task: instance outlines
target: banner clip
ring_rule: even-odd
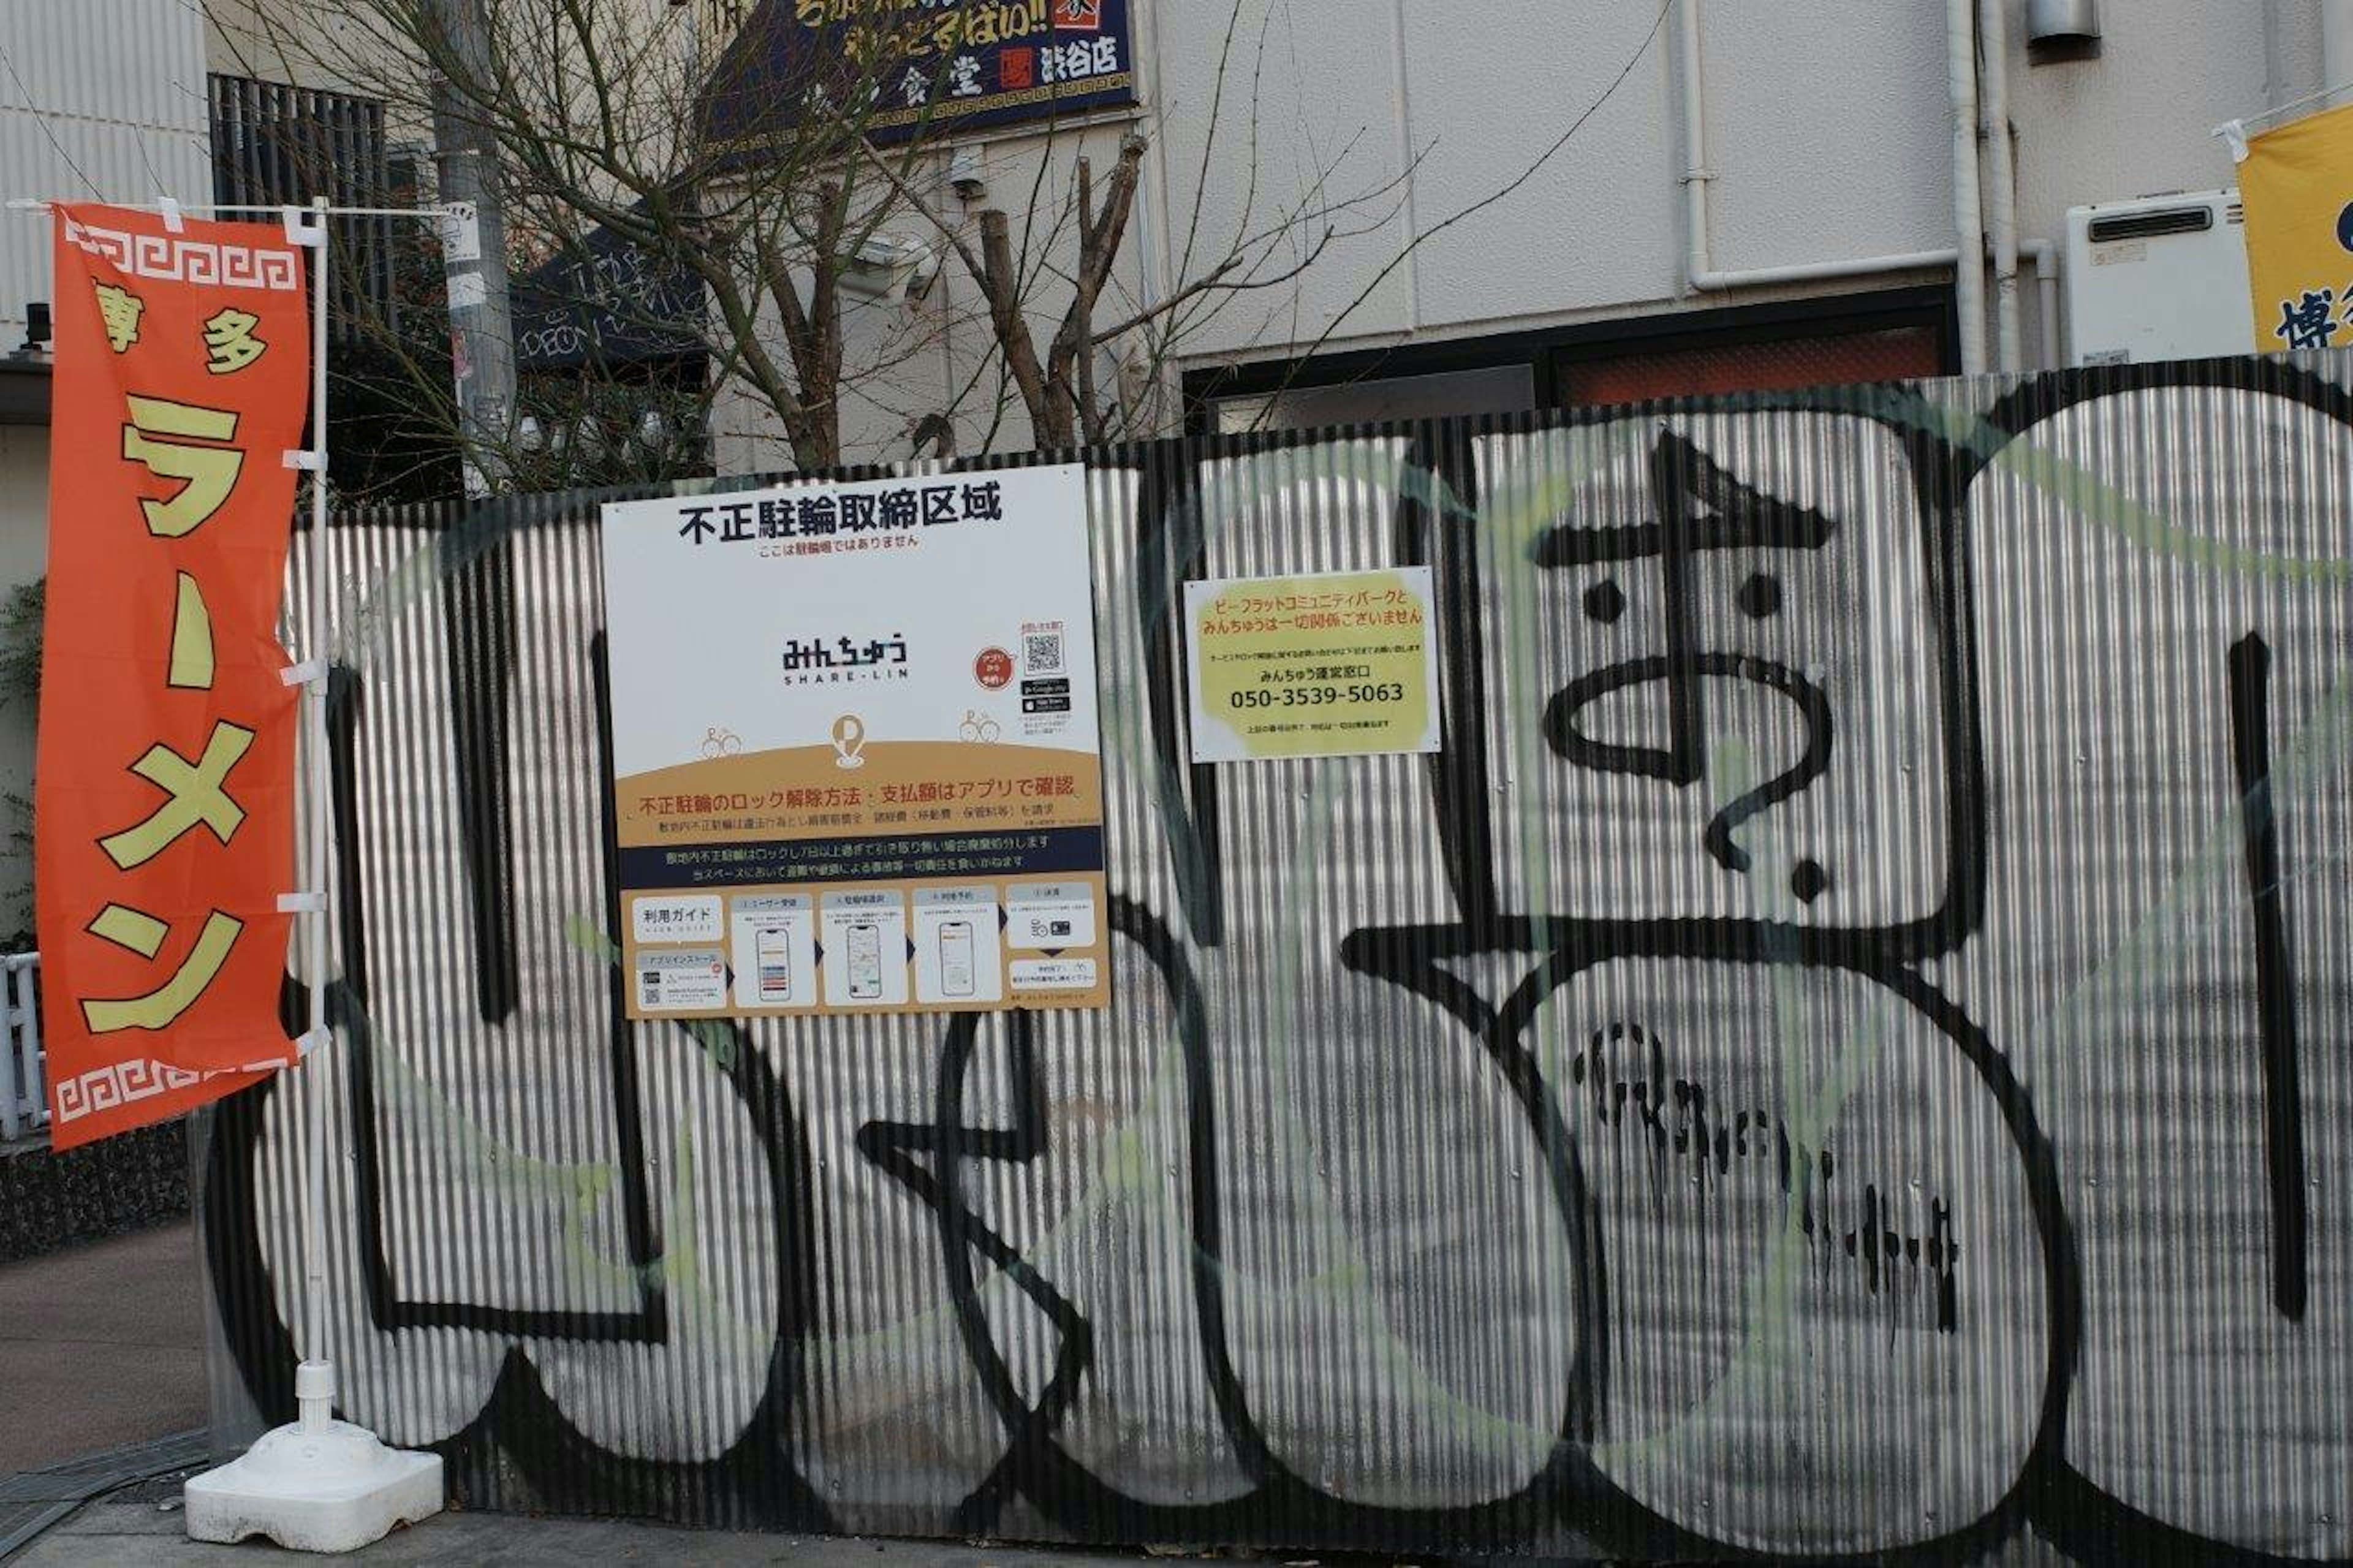
[[[2234,163],[2244,163],[2251,155],[2247,132],[2242,120],[2232,120],[2214,128],[2211,133],[2225,140]]]
[[[282,913],[324,913],[327,908],[327,899],[325,893],[315,891],[298,891],[280,894],[277,900],[277,911]]]
[[[324,225],[311,220],[308,209],[297,206],[282,206],[280,210],[285,234],[290,243],[310,248],[322,248],[325,242]]]
[[[309,472],[324,472],[327,467],[327,453],[322,449],[285,449],[282,454],[282,466],[288,468]]]
[[[307,1031],[293,1042],[296,1047],[297,1059],[307,1059],[312,1053],[332,1044],[334,1037],[331,1030],[321,1028]]]
[[[317,689],[326,684],[327,668],[323,659],[312,658],[284,668],[280,672],[281,684],[289,687],[301,686]]]
[[[176,199],[168,195],[159,197],[158,210],[166,231],[171,234],[177,235],[185,233],[185,226],[184,215],[180,205]]]

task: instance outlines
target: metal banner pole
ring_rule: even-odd
[[[327,895],[332,826],[325,708],[329,686],[332,575],[328,545],[328,401],[327,342],[332,271],[332,242],[324,197],[311,203],[311,221],[316,228],[312,327],[311,451],[319,461],[309,476],[311,529],[303,638],[307,673],[304,696],[308,797],[305,887],[314,900],[306,916],[307,1023],[302,1076],[305,1091],[305,1358],[297,1372],[299,1421],[306,1431],[321,1432],[331,1418],[335,1392],[334,1363],[328,1348],[326,1230],[327,1178],[326,1135],[331,1115],[325,1052],[333,1038],[326,1007],[329,909]]]
[[[302,630],[303,662],[287,674],[304,687],[304,890],[288,901],[302,914],[308,1024],[301,1046],[304,1115],[303,1331],[295,1374],[297,1420],[264,1435],[245,1456],[186,1482],[185,1520],[191,1539],[228,1542],[264,1533],[284,1547],[323,1552],[348,1552],[440,1510],[445,1496],[440,1456],[389,1449],[368,1429],[333,1418],[337,1383],[328,1318],[328,1141],[333,1119],[327,1076],[334,1035],[327,1009],[332,806],[326,708],[330,689],[332,582],[328,533],[328,329],[332,280],[329,202],[316,197],[308,209],[284,209],[287,234],[313,251],[311,447],[285,455],[288,464],[307,470],[310,486],[310,533]]]
[[[308,917],[302,930],[308,1021],[298,1047],[303,1107],[302,1329],[295,1375],[297,1420],[263,1435],[244,1456],[188,1480],[185,1489],[186,1531],[195,1540],[228,1542],[262,1533],[287,1548],[325,1552],[352,1551],[443,1509],[443,1464],[439,1455],[388,1449],[371,1431],[332,1416],[339,1388],[330,1345],[327,1144],[333,1116],[324,1053],[335,1039],[327,1011],[332,808],[327,717],[333,624],[328,538],[328,335],[332,281],[329,219],[339,216],[422,218],[444,226],[471,211],[461,204],[418,207],[334,206],[320,196],[306,206],[183,205],[168,197],[153,204],[108,204],[164,214],[175,226],[184,215],[279,216],[290,242],[312,251],[311,446],[284,454],[282,461],[310,477],[310,542],[301,637],[305,658],[283,677],[303,688],[304,813],[303,889],[282,896],[279,908]],[[49,198],[13,198],[4,210],[47,213],[60,203]]]

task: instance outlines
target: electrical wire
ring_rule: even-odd
[[[23,97],[30,117],[62,163],[87,187],[93,197],[102,196],[98,186],[62,144],[49,127],[47,112],[36,104],[31,90],[5,47],[0,45],[0,67],[4,67]]]

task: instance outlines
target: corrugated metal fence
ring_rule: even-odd
[[[1121,447],[1090,454],[1119,998],[1108,1016],[628,1026],[615,973],[596,500],[354,519],[331,532],[344,631],[333,688],[338,867],[332,1342],[352,1413],[396,1443],[440,1447],[469,1506],[646,1514],[738,1527],[1621,1556],[2345,1557],[2353,1548],[2353,372],[2321,357],[1865,389],[1563,417]],[[1444,753],[1207,769],[1187,764],[1178,592],[1190,578],[1430,563],[1442,594]],[[201,1173],[227,1437],[290,1408],[300,1097],[266,1086],[216,1115]]]

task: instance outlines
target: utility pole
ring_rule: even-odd
[[[466,493],[479,498],[504,485],[506,447],[515,417],[516,383],[504,221],[494,135],[471,106],[495,97],[495,62],[483,0],[427,0],[435,35],[432,50],[434,128],[440,201],[459,209],[444,226],[444,258]]]

